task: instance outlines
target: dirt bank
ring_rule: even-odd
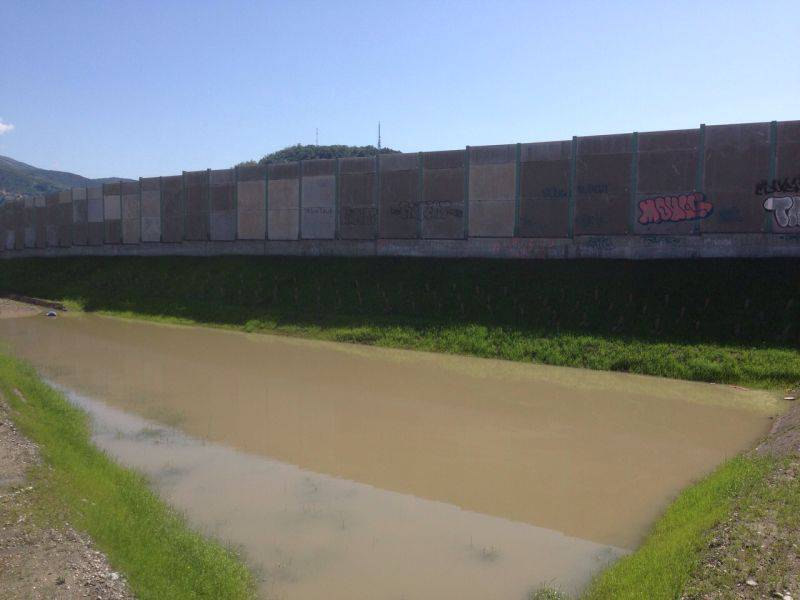
[[[25,303],[5,297],[0,297],[0,319],[5,318],[12,318],[26,316],[34,316],[42,313],[45,309],[40,307]]]
[[[17,430],[10,419],[9,408],[4,399],[0,398],[0,597],[10,600],[49,599],[125,599],[133,597],[123,577],[111,568],[106,557],[95,549],[90,538],[78,532],[65,522],[50,523],[53,526],[42,526],[34,516],[38,491],[26,475],[29,468],[39,464],[38,448]],[[31,308],[36,315],[41,309],[4,300],[0,302],[0,314],[4,316],[9,312],[28,313]]]

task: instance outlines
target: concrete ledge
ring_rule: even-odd
[[[171,243],[106,244],[95,246],[86,246],[10,249],[0,253],[1,258],[84,256],[209,256],[232,255],[319,256],[403,256],[455,258],[462,257],[541,259],[600,258],[641,260],[667,258],[707,258],[740,257],[747,258],[800,257],[800,235],[760,234],[704,234],[692,236],[579,236],[572,238],[474,238],[462,240],[408,239],[346,240],[266,240],[198,241]]]

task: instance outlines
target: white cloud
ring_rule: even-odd
[[[10,132],[14,129],[14,125],[10,123],[4,123],[2,117],[0,117],[0,135]]]

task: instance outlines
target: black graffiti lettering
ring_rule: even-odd
[[[333,213],[333,209],[328,207],[304,207],[304,213],[309,215],[313,214],[330,215]]]
[[[434,201],[436,202],[426,202],[423,211],[423,215],[426,220],[444,220],[448,218],[455,218],[463,216],[463,208],[450,202]]]
[[[390,205],[389,210],[390,215],[398,217],[403,220],[409,220],[416,219],[419,212],[418,206],[414,203],[408,201],[404,201],[396,204]]]
[[[344,207],[342,215],[342,221],[343,225],[353,227],[370,225],[374,225],[374,208],[370,207]]]
[[[755,195],[769,195],[777,193],[787,193],[800,192],[800,175],[799,175],[791,179],[788,177],[781,179],[772,179],[771,181],[764,179],[758,182],[755,187]]]
[[[556,198],[554,199],[562,198],[566,198],[568,194],[566,190],[562,188],[556,187],[546,187],[541,190],[542,197],[547,198]]]
[[[607,183],[592,183],[588,184],[578,184],[578,194],[597,194],[608,193],[609,187]]]

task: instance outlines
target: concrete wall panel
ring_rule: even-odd
[[[34,197],[24,198],[23,207],[24,205],[24,248],[36,248],[36,221]]]
[[[161,201],[161,189],[160,178],[155,177],[153,178],[144,178],[140,180],[141,189],[140,206],[140,236],[141,242],[161,242],[161,220],[162,216]]]
[[[140,221],[141,217],[140,210],[140,185],[138,181],[132,182],[123,182],[121,185],[121,205],[122,227],[122,244],[138,244],[140,241]]]
[[[104,231],[104,242],[107,244],[122,244],[121,199],[121,187],[120,183],[103,184],[103,197],[104,219],[105,226]]]
[[[249,179],[242,181],[243,174],[240,170],[240,179],[237,184],[238,222],[238,239],[251,239],[262,240],[266,238],[266,184],[265,171],[261,169],[261,176],[260,180]]]
[[[322,176],[327,175],[331,176],[335,175],[336,165],[336,159],[314,159],[312,160],[307,160],[302,162],[302,177],[307,177]]]
[[[87,243],[93,246],[102,245],[104,240],[104,217],[103,194],[101,187],[92,187],[87,189],[87,217],[88,221],[87,232]]]
[[[23,237],[24,235],[24,224],[25,220],[24,209],[24,203],[17,200],[9,200],[0,207],[3,217],[3,247],[5,251],[11,251],[16,249],[16,224],[18,218],[22,225]],[[23,238],[22,248],[24,249],[24,236]]]
[[[300,170],[299,163],[269,165],[267,231],[269,239],[284,240],[298,240],[300,219],[299,213],[300,207]]]
[[[334,168],[335,161],[325,161],[331,165],[323,165],[317,164],[323,161],[309,161],[303,165],[302,192],[301,235],[303,239],[333,239],[335,235],[335,188],[336,182],[334,174],[306,175],[309,171],[319,173]]]
[[[261,165],[246,167],[240,167],[238,172],[237,195],[237,233],[238,239],[247,240],[266,240],[266,219],[267,187],[266,178],[267,168]]]
[[[55,192],[45,195],[46,213],[46,247],[59,247],[58,238],[59,206],[59,192]]]
[[[86,188],[72,188],[72,219],[73,245],[80,246],[85,246],[88,242],[88,203],[86,193]]]
[[[21,200],[14,200],[13,225],[13,236],[11,247],[15,250],[25,250],[25,203]]]
[[[208,179],[209,175],[207,171],[195,171],[184,173],[185,186],[184,225],[184,240],[191,241],[209,240],[209,190]]]
[[[380,156],[379,197],[379,238],[417,238],[419,233],[420,221],[419,160],[418,154],[395,154]]]
[[[59,202],[57,208],[57,230],[58,246],[66,248],[73,246],[73,236],[72,215],[73,211],[72,202],[72,193],[70,189],[59,192]]]
[[[701,221],[701,231],[711,233],[733,232],[742,233],[763,231],[768,221],[764,205],[752,194],[757,182],[769,176],[770,162],[770,123],[757,123],[742,125],[710,126],[706,128],[704,193],[714,207],[713,213]]]
[[[43,248],[47,247],[47,208],[45,196],[36,196],[34,200],[35,228],[35,242],[36,248]],[[20,236],[15,233],[15,238]],[[16,242],[21,241],[17,239]],[[23,241],[24,244],[24,236]]]
[[[12,201],[8,201],[0,206],[0,243],[4,251],[12,251],[14,248],[14,216],[16,202]],[[19,209],[22,213],[24,210],[24,206]],[[22,217],[24,221],[24,213]]]
[[[268,204],[269,209],[294,210],[299,210],[299,179],[270,179],[268,183],[269,187]]]
[[[666,235],[691,234],[699,228],[699,220],[707,217],[713,210],[713,205],[696,189],[700,133],[699,129],[639,133],[637,164],[637,191],[632,218],[635,233],[649,235]]]
[[[175,243],[183,241],[183,224],[184,220],[183,197],[183,180],[182,176],[170,176],[162,178],[161,182],[162,228],[162,242]]]
[[[788,234],[800,234],[800,121],[791,121],[777,123],[777,137],[775,175],[773,179],[764,179],[754,187],[754,196],[767,213],[768,229],[775,233]]]
[[[236,239],[236,229],[237,223],[235,189],[235,169],[225,169],[223,170],[212,170],[209,175],[209,190],[211,206],[211,239],[218,241],[232,241]]]
[[[268,239],[273,240],[294,240],[298,239],[299,229],[299,210],[295,209],[268,209]]]
[[[520,213],[518,234],[523,237],[569,237],[569,191],[571,141],[526,144],[521,145],[520,182]]]
[[[516,153],[514,145],[470,147],[469,198],[469,235],[473,237],[510,237],[514,235],[515,220],[516,170]]]
[[[574,218],[573,231],[575,235],[623,235],[629,232],[631,192],[632,151],[633,146],[631,133],[616,135],[579,138],[576,161],[576,177],[574,194]]]
[[[432,239],[459,239],[464,237],[465,224],[464,220],[465,208],[464,202],[465,192],[464,170],[465,156],[464,151],[445,151],[423,153],[423,174],[422,237]]]
[[[376,160],[371,158],[347,158],[339,161],[339,236],[343,239],[375,239],[377,232],[377,191]]]

